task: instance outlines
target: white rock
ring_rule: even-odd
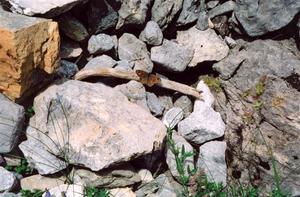
[[[105,55],[101,55],[101,56],[96,57],[92,59],[85,65],[84,69],[91,69],[107,67],[111,68],[115,66],[117,63],[117,61],[116,61],[109,56]]]
[[[147,21],[146,27],[144,29],[141,33],[139,37],[139,39],[145,42],[150,45],[154,45],[156,46],[161,44],[163,39],[163,34],[158,24],[154,21],[149,21],[148,23]]]
[[[53,197],[58,196],[56,197],[62,196],[62,193],[64,193],[66,197],[84,197],[84,187],[79,185],[72,185],[64,184],[53,188],[48,191]],[[46,192],[41,196],[43,197],[47,197]]]
[[[201,109],[202,104],[205,104],[207,106],[212,107],[214,103],[215,99],[209,88],[202,79],[198,84],[196,89],[199,91],[202,91],[201,96],[203,100],[196,100],[194,104],[194,111],[202,110]]]
[[[15,185],[16,187],[17,180],[13,173],[0,166],[0,192],[6,192],[11,191],[14,187]]]
[[[88,42],[88,48],[87,48],[90,54],[96,54],[103,53],[109,51],[115,47],[115,45],[114,41],[112,37],[106,34],[97,34],[99,35],[95,35],[91,36],[91,37]]]
[[[109,190],[110,191],[110,195],[114,197],[136,197],[136,194],[133,192],[131,188],[117,188]]]
[[[169,109],[164,115],[162,119],[163,123],[168,127],[172,129],[183,119],[184,115],[183,111],[182,109],[177,107],[172,107],[174,108]]]
[[[64,184],[65,178],[65,177],[54,178],[42,176],[38,174],[36,175],[34,175],[21,179],[21,188],[24,190],[34,190],[36,189],[44,191],[46,189],[52,188],[57,186],[60,185]]]
[[[154,179],[151,172],[149,170],[145,169],[142,169],[138,171],[138,175],[139,174],[143,184],[149,183],[150,182],[154,180]]]

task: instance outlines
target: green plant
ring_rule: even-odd
[[[110,193],[109,191],[103,188],[98,189],[100,188],[90,187],[86,187],[85,189],[85,193],[84,196],[87,197],[109,197]]]
[[[16,166],[12,166],[8,165],[5,167],[7,170],[16,172],[18,174],[25,174],[31,172],[32,170],[28,165],[28,163],[26,159],[22,158],[20,164]]]
[[[259,101],[257,101],[253,104],[253,108],[258,111],[262,109],[263,105],[263,102],[258,100]]]
[[[42,197],[42,195],[44,192],[45,191],[39,190],[32,190],[34,191],[28,190],[23,190],[22,188],[21,192],[21,196],[24,197]]]
[[[213,90],[218,93],[222,91],[222,86],[221,82],[219,78],[209,77],[211,76],[207,76],[203,77],[203,79],[206,85]]]
[[[258,195],[258,190],[252,186],[243,186],[239,184],[239,186],[234,185],[230,185],[227,189],[227,196],[234,197],[257,197]]]
[[[206,175],[202,175],[202,176],[197,177],[197,191],[195,197],[211,196],[226,197],[226,192],[224,191],[223,190],[224,187],[223,187],[222,183],[217,183],[208,181],[208,179]]]
[[[35,113],[33,106],[29,106],[31,107],[28,107],[26,111],[25,112],[25,113],[29,118],[33,116]]]

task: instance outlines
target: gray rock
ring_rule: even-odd
[[[91,36],[91,37],[88,42],[88,48],[89,53],[94,55],[96,54],[100,54],[111,50],[114,48],[115,44],[111,36],[110,36],[106,34],[97,34],[99,35],[95,35]]]
[[[207,30],[209,26],[208,19],[209,21],[208,13],[205,11],[201,11],[199,14],[196,26],[196,28],[202,31]]]
[[[69,10],[76,5],[77,5],[83,2],[86,2],[86,0],[54,0],[50,1],[44,0],[35,1],[27,0],[7,0],[11,5],[13,7],[9,8],[14,12],[16,12],[22,14],[31,16],[36,15],[42,15],[49,18],[60,15],[61,14],[68,11]]]
[[[21,197],[21,194],[17,194],[8,192],[9,193],[6,193],[0,194],[0,197]]]
[[[248,35],[251,36],[260,36],[273,31],[278,30],[282,28],[291,22],[296,14],[300,12],[300,1],[296,0],[291,0],[287,2],[286,0],[259,1],[259,0],[241,0],[237,2],[237,6],[235,10],[235,15]]]
[[[228,36],[230,32],[228,21],[228,17],[225,15],[222,15],[214,17],[211,21],[213,25],[214,30],[223,37]]]
[[[142,183],[142,184],[146,184],[154,180],[153,176],[151,172],[152,171],[150,171],[146,169],[142,169],[138,171],[138,175],[140,176]]]
[[[176,99],[174,103],[174,107],[177,107],[182,109],[184,113],[184,117],[188,117],[191,113],[193,110],[193,104],[191,100],[188,96],[183,95]]]
[[[164,110],[163,106],[158,98],[154,93],[146,92],[147,103],[150,110],[152,112],[154,116],[159,116],[163,114],[163,110]]]
[[[71,79],[79,70],[77,64],[64,60],[62,60],[61,63],[61,65],[58,70],[57,73],[58,76],[64,78]]]
[[[117,68],[125,70],[132,70],[134,66],[134,63],[126,60],[120,60],[122,61],[118,61],[116,66],[114,67]]]
[[[184,71],[192,59],[193,57],[193,50],[189,49],[189,48],[171,41],[164,39],[163,44],[160,46],[156,46],[151,48],[151,60],[155,63],[160,65],[165,69],[169,71],[177,72],[181,72]]]
[[[176,0],[172,1],[166,0],[154,0],[154,4],[153,4],[151,16],[152,16],[151,20],[155,21],[163,30],[166,29],[170,22],[172,22],[172,21],[177,13],[181,10],[183,2],[183,0]]]
[[[154,21],[150,21],[148,22],[147,22],[146,26],[142,32],[141,33],[139,37],[139,39],[147,43],[147,44],[156,46],[161,44],[163,39],[163,34],[158,24]]]
[[[22,127],[24,120],[24,109],[23,107],[19,105],[14,103],[4,96],[4,95],[0,94],[0,147],[0,153],[8,153],[12,151],[18,140],[18,137],[21,132]]]
[[[208,9],[211,9],[215,7],[219,4],[219,0],[211,0],[206,3]]]
[[[162,104],[165,110],[164,112],[165,112],[173,107],[173,103],[172,98],[171,96],[163,95],[159,96],[158,97],[158,98]]]
[[[65,14],[58,19],[60,29],[66,36],[75,41],[80,42],[81,42],[87,39],[89,35],[86,28],[85,27],[80,21],[73,16],[69,14]]]
[[[118,22],[116,28],[116,29],[120,29],[122,26],[127,25],[143,25],[145,22],[149,6],[150,6],[151,1],[149,0],[142,0],[138,1],[134,0],[122,0],[122,4],[121,7],[118,12],[119,16]]]
[[[212,9],[208,12],[209,18],[213,18],[220,15],[226,14],[226,13],[234,11],[235,7],[236,7],[236,3],[235,2],[230,0],[231,1],[226,1],[226,2]]]
[[[176,24],[180,26],[189,24],[194,22],[197,20],[199,12],[200,12],[200,0],[185,0],[183,1],[182,10],[177,20]]]
[[[28,161],[42,174],[55,173],[66,167],[68,163],[76,165],[84,166],[94,171],[98,171],[111,165],[131,160],[135,158],[152,152],[154,143],[157,150],[161,148],[166,132],[165,126],[157,119],[137,105],[130,102],[123,94],[118,91],[100,83],[94,84],[83,82],[70,80],[60,85],[54,85],[50,87],[45,91],[35,98],[34,103],[35,114],[30,120],[31,127],[27,128],[27,140],[21,143],[19,146]],[[67,163],[60,158],[68,158]],[[59,130],[56,125],[60,125]]]
[[[166,162],[171,172],[171,173],[176,180],[180,182],[180,176],[178,172],[176,160],[174,155],[170,148],[167,148],[166,155]],[[193,153],[194,152],[193,148],[184,138],[179,135],[178,135],[176,131],[173,131],[172,136],[172,138],[175,144],[175,147],[179,148],[179,149],[181,152],[183,146],[184,146],[185,152],[189,152]],[[186,158],[184,161],[184,166],[185,174],[187,177],[188,173],[188,167],[191,171],[192,170],[195,168],[194,163],[194,157],[193,156]],[[180,152],[179,157],[180,157],[181,153]]]
[[[177,107],[172,107],[174,108],[169,109],[164,115],[162,119],[163,123],[168,127],[172,129],[183,119],[184,115],[183,116],[183,111],[182,109]]]
[[[93,34],[97,34],[109,29],[115,27],[118,21],[118,14],[112,7],[107,0],[100,0],[102,1],[96,0],[91,0],[89,3],[86,13],[87,15],[87,19],[89,27],[89,31],[93,33]]]
[[[224,39],[226,43],[230,48],[234,48],[237,44],[237,42],[233,39],[231,37],[225,36],[225,39]]]
[[[193,50],[194,50],[194,56],[188,66],[190,67],[194,67],[198,65],[200,63],[206,61],[219,61],[228,55],[229,49],[225,42],[211,29],[208,29],[204,31],[199,30],[194,27],[191,28],[185,31],[178,31],[177,38],[178,43],[184,45],[189,48]]]
[[[109,56],[105,55],[101,55],[101,56],[96,57],[92,59],[85,65],[84,69],[91,69],[107,67],[111,68],[115,66],[117,63],[117,61],[116,61]]]
[[[178,133],[190,142],[197,144],[201,144],[210,140],[218,138],[223,136],[224,134],[225,129],[225,125],[219,113],[214,111],[214,109],[205,105],[201,105],[202,109],[197,109],[199,110],[195,111],[185,119],[178,124]]]
[[[210,142],[203,144],[205,145],[200,146],[199,158],[197,162],[197,166],[199,170],[204,170],[205,173],[209,181],[213,182],[220,183],[225,187],[227,183],[227,167],[225,157],[225,152],[227,147],[226,142],[212,141]]]
[[[70,40],[63,39],[61,43],[60,53],[60,57],[63,59],[75,58],[80,56],[81,55],[83,51],[79,45],[79,44]]]
[[[133,35],[132,34],[124,33],[119,39],[118,53],[120,60],[126,60],[131,61],[135,63],[135,65],[134,69],[137,70],[142,70],[146,72],[151,73],[153,68],[153,64],[150,58],[147,48],[146,44],[142,41],[138,39]]]
[[[13,173],[8,171],[4,168],[0,166],[0,190],[1,194],[3,192],[7,192],[13,190],[17,183],[17,180]]]
[[[177,197],[177,194],[175,188],[173,187],[168,179],[168,177],[164,174],[160,174],[155,180],[155,181],[158,185],[159,186],[159,190],[155,193],[157,197],[167,197],[165,196],[172,197]]]

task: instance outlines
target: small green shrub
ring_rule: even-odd
[[[110,195],[109,191],[103,188],[99,188],[101,189],[94,187],[87,187],[85,188],[85,192],[84,196],[87,197],[109,197]]]
[[[7,170],[16,172],[18,174],[25,174],[31,172],[32,170],[28,165],[28,163],[26,159],[22,158],[20,164],[17,166],[10,166],[8,165],[5,167]]]
[[[218,93],[222,91],[222,85],[220,80],[218,79],[220,78],[209,77],[211,76],[206,76],[204,77],[203,78],[203,79],[205,83],[209,88]]]
[[[24,197],[42,197],[42,195],[44,192],[45,191],[39,190],[32,190],[34,191],[28,190],[23,190],[22,188],[21,192],[21,196]]]

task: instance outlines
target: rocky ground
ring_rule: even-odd
[[[86,193],[88,189],[108,191],[112,196],[162,197],[185,196],[185,188],[191,196],[222,196],[214,191],[208,191],[207,185],[199,185],[199,176],[211,183],[222,183],[221,189],[224,193],[232,188],[255,188],[258,192],[254,196],[267,196],[281,189],[281,196],[300,196],[300,29],[300,0],[271,0],[267,1],[251,0],[86,0],[0,0],[0,196],[69,196],[101,196]],[[248,196],[228,193],[224,196]],[[184,157],[183,149],[190,156]],[[193,174],[190,169],[198,169]]]

